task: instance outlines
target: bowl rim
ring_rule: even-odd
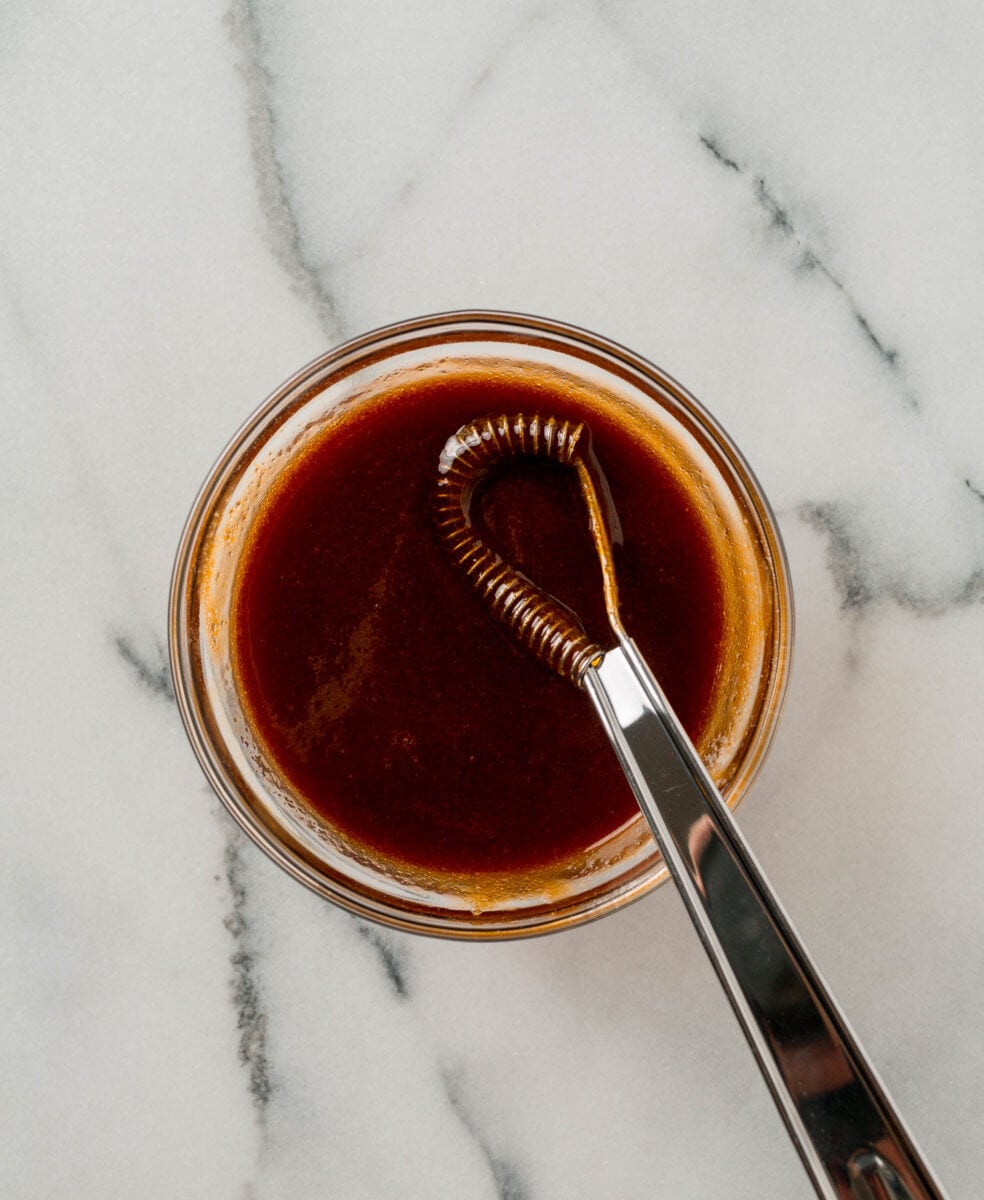
[[[735,473],[757,518],[758,530],[765,543],[773,584],[772,673],[765,689],[762,707],[742,764],[730,787],[729,806],[737,808],[765,760],[775,735],[788,689],[795,623],[790,568],[774,512],[757,478],[730,436],[700,402],[664,370],[622,344],[570,323],[514,311],[471,309],[433,313],[384,325],[347,340],[313,359],[286,379],[238,427],[204,477],[184,524],[171,572],[168,625],[169,660],[176,702],[190,744],[212,789],[242,831],[288,874],[323,897],[359,916],[399,930],[454,939],[488,941],[534,936],[586,924],[642,898],[669,878],[663,863],[632,875],[592,898],[591,893],[566,906],[563,901],[534,911],[532,916],[519,908],[498,922],[469,923],[469,913],[448,909],[446,918],[414,912],[412,905],[381,902],[349,879],[346,887],[312,867],[267,826],[244,800],[209,737],[191,648],[189,606],[194,592],[195,566],[217,501],[227,487],[246,451],[267,427],[270,417],[291,397],[304,396],[303,384],[318,375],[323,381],[316,394],[330,386],[330,370],[347,362],[370,366],[377,350],[377,357],[408,348],[407,340],[420,334],[421,344],[441,348],[434,332],[500,336],[500,339],[529,345],[539,337],[563,349],[564,342],[599,353],[610,371],[613,360],[671,395],[708,436]],[[506,339],[501,336],[514,330],[529,336]]]

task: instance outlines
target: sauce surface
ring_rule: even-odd
[[[638,809],[585,694],[524,655],[492,621],[469,583],[447,558],[433,529],[431,513],[438,458],[446,441],[460,426],[480,416],[521,410],[586,421],[617,515],[613,540],[623,622],[651,664],[692,738],[698,742],[710,712],[724,635],[723,587],[711,541],[693,496],[661,455],[658,433],[643,441],[613,406],[589,404],[559,376],[506,373],[472,365],[428,375],[343,412],[285,468],[250,529],[235,584],[232,628],[234,669],[242,703],[265,750],[297,795],[325,822],[368,850],[426,870],[465,873],[531,870],[579,855],[636,817]],[[519,460],[496,469],[476,495],[472,515],[491,547],[575,611],[596,641],[612,644],[604,618],[600,575],[574,473],[545,460]]]

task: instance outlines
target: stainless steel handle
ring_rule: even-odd
[[[706,949],[726,991],[818,1195],[826,1200],[944,1200],[944,1195],[778,903],[710,777],[633,642],[625,637],[582,677]]]

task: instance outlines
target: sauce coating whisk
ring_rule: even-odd
[[[588,693],[735,1012],[818,1196],[826,1200],[945,1200],[945,1196],[756,863],[723,799],[658,683],[619,620],[617,581],[601,499],[601,484],[586,425],[539,414],[514,413],[482,418],[463,426],[448,441],[440,458],[434,503],[435,525],[453,563],[465,573],[498,623],[549,669]],[[475,487],[494,465],[516,457],[549,458],[576,471],[600,565],[612,644],[606,650],[589,638],[576,615],[506,562],[476,532],[469,517]]]

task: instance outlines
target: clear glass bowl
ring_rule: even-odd
[[[691,476],[718,536],[729,616],[722,687],[700,749],[731,808],[738,804],[765,757],[784,698],[792,641],[792,599],[785,557],[773,515],[751,471],[726,434],[685,389],[644,359],[597,335],[549,320],[516,314],[475,311],[427,316],[369,333],[325,354],[285,382],[241,428],[213,467],[192,509],[178,549],[172,584],[169,629],[171,663],[178,703],[189,739],[214,790],[241,827],[269,856],[308,888],[362,916],[410,931],[476,940],[546,933],[599,917],[641,897],[666,879],[667,873],[641,816],[580,856],[535,871],[458,875],[412,869],[353,844],[314,813],[282,778],[252,730],[237,691],[230,644],[230,620],[238,562],[252,521],[285,464],[317,435],[339,404],[354,405],[402,372],[459,359],[516,363],[526,370],[563,371],[645,428],[656,429],[681,469]]]

